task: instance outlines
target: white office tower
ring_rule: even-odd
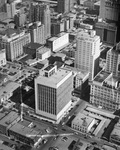
[[[35,79],[35,109],[37,114],[46,119],[56,122],[58,122],[63,115],[66,110],[70,107],[71,103],[71,94],[73,86],[73,76],[71,71],[65,68],[60,68],[62,69],[57,70],[56,66],[52,65],[49,65],[49,66],[45,68],[43,72],[40,73],[40,76]]]
[[[80,69],[84,71],[88,71],[90,73],[89,78],[89,80],[93,80],[93,77],[98,73],[99,69],[99,64],[100,48],[100,37],[95,34],[97,33],[93,30],[89,30],[91,31],[81,31],[78,35],[77,40],[77,44],[75,54],[75,67]]]
[[[120,43],[119,43],[107,52],[106,65],[106,71],[111,72],[112,72],[113,76],[115,76],[119,77],[120,75]]]

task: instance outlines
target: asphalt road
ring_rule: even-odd
[[[75,107],[70,111],[67,116],[63,118],[60,124],[56,125],[56,126],[51,123],[45,121],[32,117],[29,116],[25,116],[25,119],[27,119],[31,121],[33,121],[33,120],[37,123],[43,125],[41,126],[50,127],[52,129],[52,133],[49,134],[56,135],[56,138],[58,135],[61,136],[63,135],[62,134],[65,134],[67,135],[66,136],[70,136],[68,135],[67,134],[73,134],[73,137],[77,138],[90,143],[95,142],[96,142],[98,146],[101,146],[105,144],[111,146],[115,145],[111,143],[103,140],[97,137],[92,136],[94,137],[90,138],[92,137],[84,137],[86,136],[80,133],[78,131],[76,135],[76,131],[73,129],[64,124],[65,125],[62,125],[63,121],[65,124],[71,116],[78,113],[79,112],[83,109],[84,109],[85,105],[86,102],[82,100],[81,100],[76,103],[77,106],[73,106]],[[52,136],[50,137],[47,138],[48,141],[44,144],[41,144],[39,149],[38,147],[38,150],[48,150],[50,146],[52,146],[53,141],[55,138],[55,136]],[[120,148],[116,149],[119,150],[120,150]],[[64,135],[62,136],[64,136],[66,135]]]

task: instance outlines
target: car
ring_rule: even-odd
[[[78,132],[73,132],[77,135],[78,135]]]
[[[54,150],[54,147],[49,147],[49,149],[47,150]]]
[[[47,143],[48,140],[47,139],[43,139],[42,143],[43,141],[43,144]]]
[[[63,128],[62,130],[65,131],[67,130]]]
[[[59,150],[59,148],[58,147],[54,147],[54,150]]]
[[[63,137],[61,140],[65,142],[67,141],[68,137]]]

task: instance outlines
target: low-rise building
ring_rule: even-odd
[[[10,81],[6,83],[1,86],[0,87],[0,102],[1,104],[5,102],[7,100],[13,95],[14,91],[18,89],[20,86],[19,84],[11,81]]]
[[[97,74],[94,79],[90,84],[91,85],[90,98],[90,103],[91,103],[97,106],[100,106],[105,109],[114,110],[112,111],[119,109],[120,107],[120,89],[119,85],[120,79],[118,77],[114,77],[112,74],[112,73],[107,72],[102,70],[102,71]]]
[[[88,133],[93,126],[95,122],[95,119],[91,117],[81,113],[81,111],[73,120],[71,126],[72,128],[78,130],[84,134]]]
[[[0,149],[3,150],[14,150],[14,148],[9,147],[1,143],[0,144]]]
[[[30,42],[32,43],[28,43],[28,44],[23,46],[23,50],[25,54],[28,54],[32,56],[32,58],[36,58],[36,53],[40,48],[41,50],[41,47],[42,45],[38,43],[36,43]]]
[[[20,141],[27,144],[32,146],[35,147],[42,141],[42,137],[41,132],[38,125],[37,125],[32,122],[28,121],[24,119],[25,120],[21,120],[12,126],[10,127],[8,132],[10,137]]]
[[[5,116],[2,115],[2,118],[0,120],[0,133],[7,135],[8,135],[8,129],[15,124],[20,120],[20,116],[18,115],[19,114],[13,111],[10,112],[5,112]]]
[[[120,122],[118,122],[114,127],[114,128],[110,136],[110,141],[113,143],[120,145]]]
[[[6,65],[6,50],[4,49],[0,49],[0,67]]]
[[[37,50],[36,51],[36,58],[42,61],[43,60],[44,60],[50,57],[51,55],[51,49],[43,46]]]
[[[69,43],[69,33],[62,32],[56,36],[52,37],[47,40],[47,44],[49,48],[52,48],[50,49],[54,52],[56,52],[62,49],[68,45]]]

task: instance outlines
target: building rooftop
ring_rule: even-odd
[[[26,48],[28,48],[33,50],[36,49],[40,48],[42,45],[38,43],[36,43],[30,42],[32,43],[27,43],[29,44],[23,46]]]
[[[113,136],[119,139],[120,141],[120,123],[119,126],[116,126],[116,124],[111,134],[112,138]]]
[[[82,40],[86,40],[87,38],[87,40],[92,39],[90,40],[94,41],[99,38],[100,38],[100,37],[96,35],[96,31],[94,30],[85,30],[87,31],[84,30],[80,32],[79,33],[77,38],[81,40],[82,38]]]
[[[54,64],[53,66],[52,64],[48,66],[44,69],[46,71],[50,71],[53,67],[54,69]]]
[[[9,94],[8,93],[12,92],[21,86],[17,83],[9,81],[10,82],[8,82],[0,87],[0,98],[6,97],[4,96]]]
[[[81,80],[82,79],[86,78],[86,76],[89,76],[89,72],[81,70],[77,68],[69,66],[65,66],[66,68],[72,70],[70,71],[74,72],[75,75],[77,73],[80,78],[81,76]]]
[[[35,141],[36,141],[40,138],[40,133],[41,135],[40,130],[37,126],[36,124],[35,128],[33,124],[35,123],[32,124],[32,122],[30,122],[24,119],[23,121],[20,121],[12,126],[10,129],[10,130],[19,134],[30,138],[34,140]],[[38,134],[39,136],[37,136]]]
[[[58,52],[56,53],[52,56],[57,57],[62,57],[60,58],[65,57],[66,57],[66,54],[65,54]]]
[[[62,32],[60,33],[56,36],[49,38],[48,41],[53,41],[66,34],[69,34],[65,32]]]
[[[4,111],[0,112],[0,120],[6,116],[7,113],[8,115],[8,112],[7,111]]]
[[[13,111],[12,111],[5,116],[5,117],[0,120],[0,124],[7,127],[8,126],[15,120],[19,117],[18,113],[17,113]]]
[[[0,83],[3,83],[5,78],[7,78],[7,75],[0,73]]]
[[[46,53],[46,52],[50,51],[50,48],[45,47],[41,47],[41,48],[37,50],[37,53],[42,54]]]
[[[65,77],[73,75],[71,74],[73,73],[69,70],[65,68],[62,68],[60,69],[51,76],[50,77],[40,76],[34,80],[37,80],[37,83],[40,84],[47,86],[53,87],[56,88],[60,82],[64,79],[65,79]]]
[[[72,122],[74,122],[74,124],[78,124],[79,126],[83,126],[88,127],[94,119],[94,118],[91,117],[81,113],[82,112],[78,113],[76,117],[74,118]]]
[[[104,80],[110,76],[112,74],[104,71],[102,71],[96,75],[94,79],[94,81],[96,81],[102,83],[104,81],[106,81]]]
[[[14,150],[14,149],[5,145],[0,143],[0,150]]]

